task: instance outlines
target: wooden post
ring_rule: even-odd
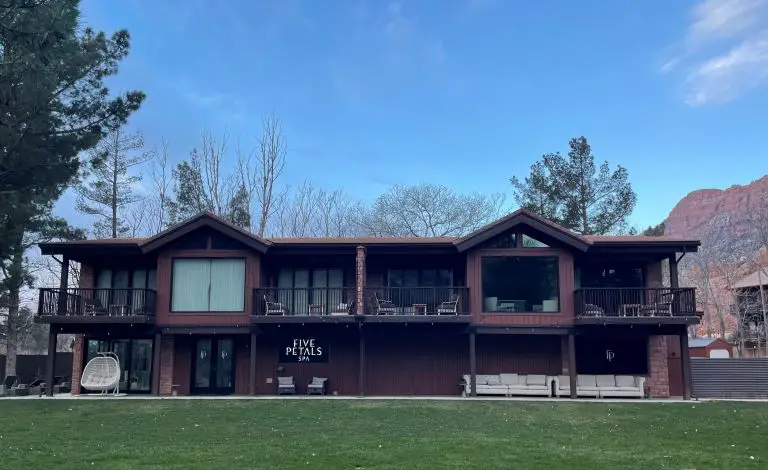
[[[160,332],[156,332],[154,337],[153,348],[152,377],[151,393],[154,395],[159,395],[160,379],[161,357],[161,342],[162,336]]]
[[[470,327],[469,336],[469,349],[470,371],[470,396],[476,397],[476,333],[474,329]]]
[[[680,312],[681,306],[686,308],[691,307],[695,310],[695,304],[691,306],[687,305],[688,301],[684,303],[676,291],[679,287],[679,277],[677,259],[676,253],[669,257],[670,285],[672,292],[671,310],[673,314]]]
[[[687,327],[684,327],[681,336],[680,334],[681,348],[681,366],[683,377],[684,400],[691,400],[692,389],[692,385],[690,365],[690,353],[689,349]]]
[[[364,396],[365,394],[365,341],[362,324],[358,323],[359,339],[359,357],[358,392],[360,396]]]
[[[257,382],[256,378],[257,344],[257,332],[252,331],[250,335],[250,366],[249,389],[249,395],[256,395],[256,386]]]
[[[46,370],[46,392],[47,396],[53,396],[53,391],[55,368],[57,337],[57,333],[54,325],[50,325],[49,330],[48,352]]]
[[[67,313],[67,295],[68,281],[69,261],[69,257],[65,254],[62,259],[61,268],[60,281],[57,314],[63,314]]]
[[[577,399],[577,375],[576,364],[575,341],[575,334],[572,332],[568,334],[568,352],[569,368],[570,390],[570,394],[572,399]]]

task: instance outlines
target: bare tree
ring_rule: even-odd
[[[247,195],[247,201],[253,224],[250,228],[256,231],[260,236],[264,235],[270,220],[277,212],[281,203],[286,196],[286,192],[278,190],[277,183],[285,167],[287,151],[287,140],[283,134],[281,122],[275,114],[264,116],[257,149],[248,152],[244,152],[238,148],[237,166],[240,185]]]
[[[357,234],[354,214],[361,211],[360,204],[354,201],[341,189],[330,190],[317,187],[307,180],[293,190],[289,187],[284,195],[276,206],[277,210],[268,227],[269,233],[275,236],[302,237],[312,237],[316,236],[335,237],[351,236]]]
[[[166,228],[169,224],[170,214],[170,207],[172,187],[172,173],[169,163],[169,144],[164,138],[161,143],[161,149],[151,163],[150,169],[150,176],[152,183],[152,195],[149,199],[146,207],[148,220],[146,225],[148,234],[154,234],[159,232]]]
[[[376,199],[372,207],[361,215],[356,222],[362,232],[374,236],[411,236],[418,237],[441,236],[459,236],[470,232],[496,219],[500,213],[505,199],[503,194],[495,194],[485,195],[478,193],[463,195],[444,185],[422,183],[414,186],[394,186]]]

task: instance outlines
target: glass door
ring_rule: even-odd
[[[129,371],[129,390],[139,392],[151,392],[151,373],[153,340],[150,339],[132,340],[130,368]]]
[[[121,375],[119,385],[121,391],[129,391],[129,376],[130,346],[130,340],[112,340],[111,351],[117,355],[121,371]]]
[[[222,339],[202,338],[197,340],[195,350],[194,368],[191,387],[192,394],[230,394],[234,392],[234,345],[232,339]]]

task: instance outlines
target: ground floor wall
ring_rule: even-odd
[[[224,393],[248,395],[252,387],[256,395],[276,395],[278,377],[294,377],[297,394],[304,394],[313,377],[327,377],[327,393],[343,395],[398,396],[455,396],[461,394],[460,383],[462,375],[470,373],[470,336],[465,325],[340,324],[262,325],[255,339],[255,355],[251,353],[252,333],[204,335],[162,333],[156,367],[152,371],[153,389],[161,395],[201,393],[194,386],[198,342],[202,339],[230,339],[232,347],[225,352],[232,355],[231,367],[224,384]],[[683,395],[683,375],[679,336],[639,335],[631,340],[603,337],[604,343],[576,335],[576,373],[645,375],[648,395],[658,398]],[[570,363],[567,335],[517,334],[475,334],[475,369],[477,374],[519,373],[523,374],[568,375]],[[84,350],[83,336],[77,336],[73,350],[73,393],[78,393]],[[296,355],[295,345],[310,341],[324,352],[313,356]],[[590,344],[593,350],[586,355],[584,344]]]

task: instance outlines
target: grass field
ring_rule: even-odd
[[[0,468],[55,469],[78,468],[194,468],[429,469],[449,468],[566,469],[672,468],[677,469],[768,469],[768,404],[727,403],[641,404],[488,401],[268,400],[0,400]]]

